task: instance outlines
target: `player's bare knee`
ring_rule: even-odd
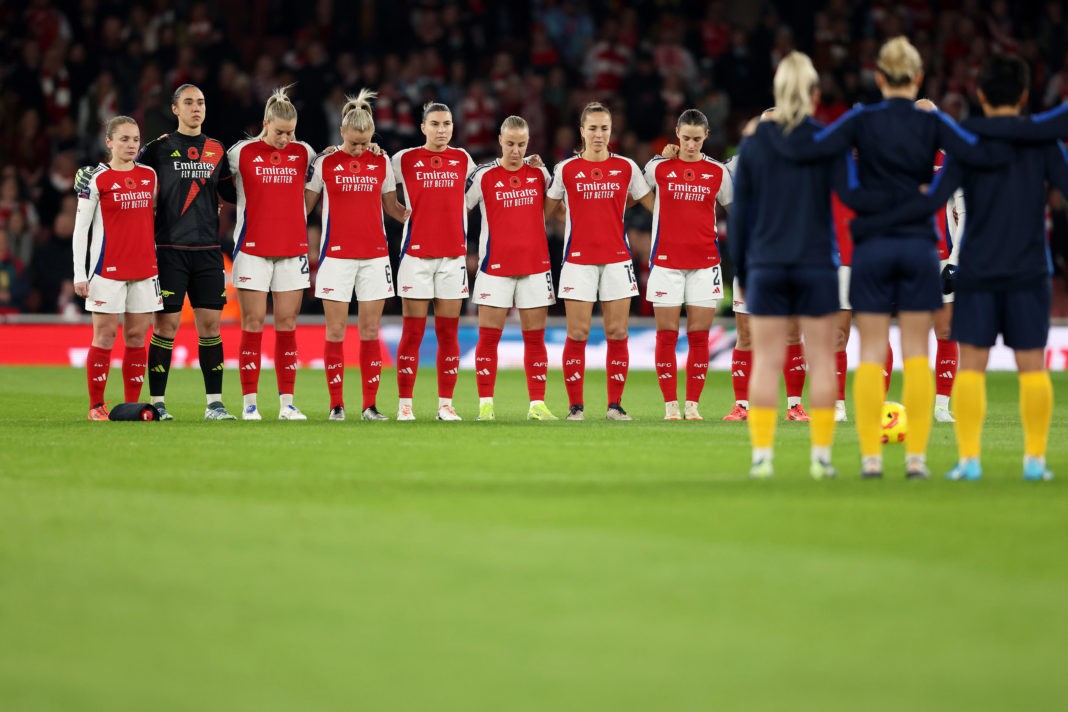
[[[567,337],[576,341],[587,341],[590,331],[590,326],[584,327],[567,327]]]
[[[605,329],[606,338],[610,340],[622,340],[627,338],[628,334],[628,330],[626,325],[621,326],[614,326],[612,327],[606,326]]]
[[[340,325],[327,325],[326,332],[326,341],[337,342],[343,341],[346,334],[346,326],[342,324]],[[361,339],[376,338],[377,334],[374,336],[368,336],[363,329],[360,329],[360,335]]]

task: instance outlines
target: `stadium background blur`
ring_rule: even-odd
[[[606,101],[613,109],[615,150],[643,164],[673,138],[676,118],[683,109],[696,106],[708,116],[711,129],[705,152],[722,161],[733,153],[743,123],[771,103],[770,84],[777,60],[795,47],[812,55],[821,74],[822,101],[816,118],[830,122],[854,103],[878,98],[874,77],[876,52],[882,40],[905,32],[925,57],[925,94],[958,120],[977,112],[975,81],[983,60],[995,51],[1021,55],[1032,66],[1031,111],[1068,101],[1068,23],[1063,2],[1034,0],[779,1],[760,5],[742,0],[536,0],[516,2],[425,0],[168,2],[66,1],[36,0],[0,4],[0,314],[35,313],[79,318],[83,308],[71,285],[71,239],[77,202],[71,190],[76,167],[102,159],[102,124],[111,116],[128,113],[141,124],[143,142],[175,129],[169,101],[173,88],[190,81],[203,89],[209,108],[204,132],[228,145],[259,130],[264,103],[273,87],[290,84],[299,115],[298,136],[318,150],[338,140],[339,111],[346,95],[366,86],[380,92],[375,108],[378,142],[391,153],[420,143],[421,105],[432,98],[449,104],[457,122],[453,144],[468,149],[478,162],[495,157],[497,126],[509,114],[521,114],[531,124],[531,153],[540,153],[551,166],[576,148],[578,112],[588,100]],[[1050,236],[1056,272],[1054,316],[1068,316],[1068,202],[1054,190],[1049,196]],[[627,212],[627,227],[643,288],[650,241],[650,215],[638,208]],[[559,270],[562,223],[549,225],[555,267]],[[222,227],[224,242],[233,228],[233,206],[224,205]],[[393,259],[397,258],[400,226],[387,219]],[[473,214],[468,250],[477,251],[477,213]],[[319,230],[313,214],[309,230],[314,253]],[[635,313],[652,314],[642,298],[633,304]],[[320,310],[309,291],[304,311]],[[399,313],[399,303],[391,303],[386,313]]]

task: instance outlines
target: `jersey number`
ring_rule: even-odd
[[[628,263],[624,265],[627,273],[628,279],[631,284],[636,284],[636,281],[633,269],[633,265]]]
[[[300,255],[299,257],[301,266],[300,271],[301,274],[308,274],[310,273],[308,257],[307,255]]]

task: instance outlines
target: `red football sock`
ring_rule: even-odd
[[[363,404],[362,410],[376,405],[376,400],[380,382],[382,366],[381,343],[378,338],[360,341],[360,350],[359,354]]]
[[[751,367],[751,351],[745,350],[745,351],[734,348],[732,355],[732,383],[734,395],[736,401],[748,400],[748,390]]]
[[[783,370],[784,383],[787,397],[801,397],[804,389],[807,366],[804,355],[803,343],[788,345]]]
[[[522,331],[524,343],[524,366],[527,380],[528,396],[531,401],[544,400],[546,388],[548,361],[544,329]]]
[[[477,390],[480,398],[493,398],[494,389],[498,366],[498,346],[503,330],[486,327],[480,327],[478,340],[475,353],[475,365]]]
[[[837,395],[837,400],[845,401],[845,394],[848,363],[847,354],[846,350],[836,351],[836,359]]]
[[[403,317],[402,333],[397,352],[397,371],[398,393],[400,398],[412,398],[413,391],[419,364],[419,353],[426,325],[426,317]]]
[[[664,402],[677,401],[677,372],[676,349],[678,338],[678,331],[657,330],[654,356],[656,373]]]
[[[460,355],[458,337],[458,317],[435,317],[435,331],[438,343],[437,360],[438,382],[438,394],[440,398],[452,398],[458,376]]]
[[[122,371],[124,387],[124,396],[125,402],[138,402],[139,400],[146,373],[147,361],[147,346],[135,347],[125,346],[122,365]]]
[[[884,398],[889,391],[893,369],[893,352],[892,347],[888,342],[887,347],[887,354],[884,366]]]
[[[90,407],[95,407],[104,403],[104,396],[111,363],[111,349],[107,349],[91,346],[88,353],[86,363],[86,370]]]
[[[562,355],[565,386],[569,401],[569,406],[583,405],[586,340],[578,341],[567,336]]]
[[[261,354],[262,332],[251,332],[242,330],[241,334],[239,360],[239,370],[242,394],[247,395],[256,393],[258,389],[258,383],[261,365]]]
[[[959,349],[957,342],[949,340],[938,339],[936,355],[936,394],[947,397],[951,395],[958,367]]]
[[[699,402],[706,380],[710,356],[708,339],[709,333],[706,329],[701,331],[687,331],[687,337],[689,350],[687,360],[686,370],[687,376],[686,401]]]
[[[608,403],[621,403],[623,393],[629,368],[629,359],[628,338],[617,340],[607,338],[607,352],[606,359]]]
[[[343,342],[326,340],[324,352],[325,373],[330,399],[330,410],[339,407],[344,407],[343,393],[344,385],[344,373],[345,365],[344,346]]]
[[[295,331],[281,331],[275,330],[275,360],[276,378],[279,394],[293,395],[296,377],[298,357]]]

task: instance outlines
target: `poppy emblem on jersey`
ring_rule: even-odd
[[[276,151],[270,155],[269,159],[272,165],[279,165],[282,159],[280,153]]]
[[[509,185],[513,188],[519,188],[522,183],[521,179],[517,176],[511,176],[509,179]]]
[[[599,181],[603,180],[604,175],[602,170],[599,168],[595,168],[591,170],[591,176],[592,180]]]
[[[683,176],[685,181],[691,182],[695,180],[696,174],[694,170],[689,168],[684,171]]]
[[[437,169],[441,168],[443,164],[442,158],[437,156],[432,157],[430,162],[432,168]]]
[[[189,159],[195,161],[199,160],[200,154],[198,148],[194,146],[190,146],[187,152]]]
[[[362,167],[361,162],[353,160],[355,161],[350,161],[349,165],[349,169],[352,173],[357,174],[361,172]]]
[[[130,177],[126,177],[123,182],[126,189],[131,190],[136,189],[137,185],[136,181]]]

